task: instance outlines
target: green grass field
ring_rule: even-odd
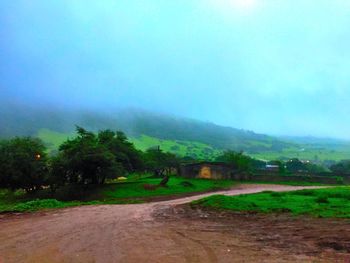
[[[13,192],[6,190],[0,190],[0,212],[13,212],[34,211],[42,209],[56,208],[60,208],[80,205],[99,204],[138,203],[147,201],[147,198],[166,196],[180,196],[185,194],[208,191],[215,190],[226,189],[235,184],[233,181],[223,180],[187,179],[175,176],[171,177],[167,188],[159,187],[154,190],[147,190],[143,188],[144,184],[158,185],[161,179],[155,178],[139,178],[135,176],[128,181],[103,185],[96,188],[82,189],[75,187],[65,188],[59,189],[55,196],[50,196],[49,192],[44,190],[34,194],[26,194],[22,191]],[[187,186],[181,184],[186,181]]]
[[[143,150],[153,147],[158,146],[162,149],[167,152],[172,152],[180,156],[190,156],[201,159],[210,159],[218,155],[219,155],[220,151],[206,144],[200,143],[201,142],[185,141],[165,140],[143,135],[135,138],[131,138],[131,140],[135,145],[138,149]]]
[[[215,195],[193,202],[192,205],[220,209],[235,211],[273,213],[290,213],[294,215],[309,215],[317,217],[332,218],[350,218],[350,187],[338,187],[334,188],[305,190],[286,192],[266,192],[255,194],[236,196],[231,196]]]
[[[286,148],[281,151],[264,151],[257,153],[245,153],[255,158],[266,160],[280,160],[292,158],[296,158],[315,161],[320,161],[331,160],[338,161],[346,159],[350,159],[350,145],[346,144],[336,146],[328,145],[327,147],[323,145],[300,145],[300,148],[292,147]],[[142,136],[129,138],[139,150],[145,150],[152,147],[159,146],[165,151],[171,152],[181,156],[191,156],[200,159],[205,159],[209,160],[214,158],[221,153],[221,151],[203,143],[192,141],[166,140],[143,135]],[[37,134],[37,137],[43,140],[47,146],[50,152],[57,150],[60,144],[70,137],[74,136],[74,133],[61,133],[46,129],[40,129]],[[271,146],[266,142],[251,141],[250,144],[256,146],[258,145],[267,147]]]

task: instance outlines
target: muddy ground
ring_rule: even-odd
[[[0,216],[0,262],[104,262],[163,262],[274,262],[350,262],[350,224],[348,220],[330,220],[305,217],[294,218],[287,215],[260,215],[262,214],[215,212],[191,207],[186,203],[210,194],[201,195],[166,201],[143,204],[86,206],[29,214],[5,215]],[[232,195],[257,192],[267,190],[284,191],[311,187],[301,187],[274,185],[243,185],[235,189],[220,192],[223,194]]]

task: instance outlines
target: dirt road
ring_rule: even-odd
[[[6,216],[0,219],[0,263],[15,262],[99,262],[103,263],[114,262],[159,262],[163,263],[172,262],[312,262],[329,262],[338,258],[343,260],[348,255],[342,252],[337,254],[330,251],[317,255],[303,251],[295,251],[277,246],[272,242],[270,247],[269,242],[258,240],[259,234],[252,231],[245,231],[253,227],[259,232],[260,227],[258,221],[254,219],[225,220],[215,220],[212,215],[200,214],[195,218],[177,216],[161,212],[176,209],[183,210],[180,205],[211,194],[200,195],[173,200],[146,204],[86,206],[14,216]],[[216,192],[221,194],[234,195],[258,192],[267,190],[284,191],[313,187],[300,187],[276,185],[242,185],[237,188],[228,191]],[[276,222],[264,220],[265,227],[271,226]],[[242,227],[239,222],[248,224]],[[157,213],[164,216],[153,216]],[[248,225],[249,220],[253,223]]]

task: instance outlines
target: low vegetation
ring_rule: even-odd
[[[264,181],[256,181],[252,180],[250,181],[246,181],[243,183],[248,184],[268,184],[281,185],[298,186],[330,186],[330,184],[325,184],[316,182],[298,181],[278,181],[274,182]]]
[[[155,198],[159,197],[166,198],[171,198],[180,195],[225,189],[234,185],[234,181],[222,180],[186,179],[172,175],[166,187],[159,186],[161,179],[142,175],[135,175],[122,182],[112,183],[108,183],[104,185],[86,187],[78,186],[68,186],[58,189],[54,195],[49,191],[44,189],[33,193],[27,193],[21,189],[14,192],[9,190],[0,190],[0,212],[13,212],[36,211],[42,209],[61,208],[80,205],[130,203],[138,203],[146,201],[150,198]],[[146,185],[157,186],[152,189],[148,189]]]
[[[179,195],[225,188],[232,185],[233,181],[183,179],[171,175],[177,173],[182,164],[199,160],[190,157],[184,158],[169,152],[165,152],[159,147],[141,150],[137,149],[130,139],[121,131],[102,130],[96,133],[77,127],[75,135],[68,138],[61,144],[56,152],[49,152],[45,145],[40,139],[28,137],[18,137],[8,140],[0,141],[0,189],[5,189],[0,192],[0,211],[34,211],[45,208],[57,208],[88,204],[125,203],[142,202],[149,198]],[[252,158],[242,152],[225,151],[215,157],[215,161],[227,163],[236,171],[254,176],[254,172],[265,168],[266,162]],[[321,167],[295,158],[285,162],[279,161],[269,162],[276,169],[275,173],[285,176],[295,172],[319,172]],[[284,204],[281,200],[287,200],[288,207],[279,209],[290,209],[294,214],[304,210],[290,208],[289,199],[293,201],[296,197],[287,194],[275,203]],[[265,211],[264,203],[251,203],[243,201],[239,208],[247,204],[247,209],[255,206],[256,211]],[[346,161],[334,166],[335,171],[345,170],[350,167]],[[223,199],[221,203],[224,208],[230,203],[226,197],[213,197]],[[332,202],[318,198],[315,202],[324,205]],[[204,146],[197,143],[198,148]]]
[[[337,187],[335,188],[313,189],[285,192],[264,192],[255,194],[236,196],[231,196],[215,195],[193,202],[192,205],[225,210],[249,212],[274,213],[290,213],[294,215],[309,215],[317,217],[332,218],[350,218],[350,187]]]

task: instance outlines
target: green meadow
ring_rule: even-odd
[[[206,144],[198,142],[186,141],[170,140],[160,139],[150,136],[142,135],[137,137],[131,137],[130,140],[134,143],[135,147],[143,151],[144,151],[150,148],[160,146],[161,149],[166,152],[171,152],[176,154],[180,156],[191,156],[200,159],[211,159],[216,156],[221,152]],[[37,134],[37,137],[41,139],[47,146],[50,152],[58,149],[61,143],[62,143],[70,137],[74,137],[74,133],[63,133],[57,132],[47,129],[40,129]]]
[[[325,218],[350,218],[350,187],[338,187],[334,188],[313,189],[285,192],[265,192],[254,194],[235,196],[231,196],[215,195],[192,202],[192,205],[206,207],[215,209],[246,212],[277,213],[289,213],[293,215],[307,215]]]
[[[280,151],[264,151],[252,153],[246,152],[250,156],[258,159],[269,160],[280,160],[292,158],[296,158],[317,161],[321,161],[329,160],[338,161],[350,158],[350,146],[345,145],[334,147],[318,147],[309,145],[304,147],[296,148],[298,147],[287,147]],[[130,139],[138,149],[143,150],[154,147],[159,146],[165,151],[174,153],[180,156],[191,156],[200,159],[212,159],[219,155],[221,151],[207,144],[191,141],[170,140],[157,138],[145,135],[143,135],[136,137],[131,137]],[[58,149],[59,145],[67,139],[74,136],[74,133],[63,133],[57,132],[47,129],[40,129],[37,134],[37,137],[43,140],[47,146],[50,152]],[[270,145],[267,142],[251,141],[251,145],[258,145],[266,147]]]

